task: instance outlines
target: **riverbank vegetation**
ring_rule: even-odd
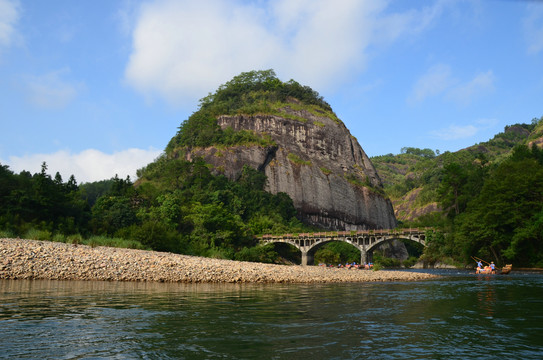
[[[440,155],[428,149],[405,148],[400,155],[388,155],[371,158],[385,183],[385,190],[392,200],[398,216],[404,227],[430,226],[439,227],[443,232],[432,236],[422,258],[428,262],[445,261],[463,264],[470,263],[470,256],[477,256],[499,264],[512,263],[522,267],[543,267],[543,150],[539,147],[543,134],[543,118],[533,120],[531,124],[518,124],[506,127],[504,131],[488,141],[454,153],[447,152]]]
[[[218,258],[274,262],[280,254],[271,246],[257,246],[256,234],[298,232],[313,230],[299,222],[291,199],[285,194],[271,194],[264,191],[265,175],[247,166],[238,181],[230,181],[223,176],[213,176],[203,160],[190,162],[183,160],[165,161],[160,159],[147,167],[136,185],[129,178],[123,179],[116,177],[108,181],[78,185],[72,176],[68,182],[64,182],[58,173],[52,178],[47,172],[47,165],[43,163],[41,172],[34,174],[24,171],[16,175],[6,166],[0,166],[0,234],[4,237],[19,237],[40,240],[48,240],[95,246],[102,245],[136,248],[142,248]]]

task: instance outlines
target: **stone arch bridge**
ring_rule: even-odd
[[[368,257],[376,247],[388,241],[404,239],[416,242],[426,246],[426,235],[428,231],[434,231],[430,228],[413,228],[409,229],[405,229],[375,230],[347,231],[325,232],[276,235],[264,235],[259,238],[260,244],[279,243],[287,243],[293,245],[301,251],[302,257],[301,265],[309,265],[313,264],[315,251],[324,244],[333,241],[341,241],[349,243],[359,249],[361,253],[361,257],[360,264],[368,263]]]

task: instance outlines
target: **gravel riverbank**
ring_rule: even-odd
[[[103,247],[93,247],[44,241],[13,239],[0,239],[0,279],[41,279],[64,280],[139,281],[201,283],[236,282],[259,283],[310,283],[343,282],[400,281],[411,281],[429,279],[436,277],[430,274],[396,271],[376,271],[329,268],[314,266],[289,266],[213,259],[168,253],[139,250]]]

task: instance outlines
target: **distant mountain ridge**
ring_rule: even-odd
[[[486,166],[495,166],[508,157],[516,145],[543,146],[543,117],[539,119],[533,119],[531,124],[517,124],[505,127],[504,132],[499,133],[489,140],[455,152],[447,152],[438,155],[431,149],[403,148],[401,153],[396,155],[390,154],[372,157],[371,159],[382,181],[386,193],[393,203],[396,218],[402,222],[416,222],[425,217],[430,218],[442,212],[438,199],[439,186],[443,177],[443,169],[447,164],[454,163],[485,162]]]

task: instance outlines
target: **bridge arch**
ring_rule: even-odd
[[[290,244],[294,246],[300,250],[302,256],[301,265],[309,265],[313,264],[315,250],[327,243],[333,241],[344,241],[354,246],[360,250],[361,256],[360,264],[368,262],[368,254],[372,253],[374,249],[385,242],[404,239],[414,241],[426,247],[426,232],[434,229],[426,228],[422,229],[417,228],[413,229],[370,230],[356,231],[351,231],[308,233],[297,234],[271,235],[263,235],[259,241],[263,244],[282,242]]]

